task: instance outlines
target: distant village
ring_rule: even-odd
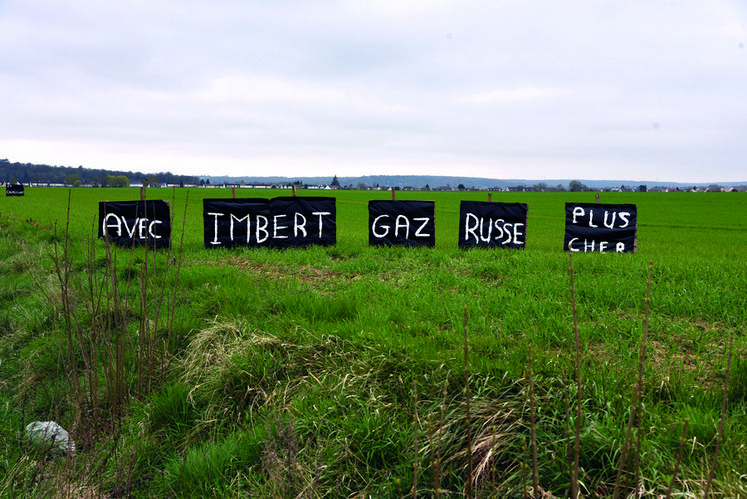
[[[653,186],[649,184],[609,186],[600,187],[600,181],[594,186],[588,186],[578,179],[553,185],[542,181],[534,183],[525,180],[497,181],[501,184],[489,185],[493,180],[434,176],[412,177],[385,176],[373,177],[379,182],[371,181],[372,177],[360,177],[340,180],[336,175],[326,182],[315,176],[312,181],[293,180],[271,181],[261,178],[254,181],[249,177],[240,180],[229,177],[202,177],[178,175],[167,172],[148,174],[137,172],[118,172],[83,168],[63,167],[22,163],[13,163],[6,159],[0,159],[0,186],[17,185],[32,187],[73,187],[77,188],[116,187],[179,188],[188,187],[247,189],[292,189],[384,191],[392,189],[402,191],[478,191],[501,192],[583,192],[587,191],[602,192],[747,192],[747,183],[739,183],[735,185],[701,184],[689,186],[679,183],[671,185]],[[427,180],[444,185],[421,184]],[[420,185],[406,185],[410,181]]]
[[[388,191],[393,189],[397,191],[473,191],[496,192],[644,192],[747,192],[747,185],[726,186],[715,184],[706,186],[696,185],[685,187],[659,186],[649,187],[643,184],[637,185],[625,185],[597,188],[588,186],[577,180],[570,181],[568,185],[560,184],[551,186],[543,182],[533,184],[501,185],[474,187],[460,183],[453,185],[449,183],[432,187],[428,184],[422,187],[402,185],[384,185],[377,183],[370,184],[360,183],[343,185],[336,176],[329,183],[313,184],[304,183],[299,180],[291,182],[226,182],[210,183],[209,179],[201,179],[198,186],[206,188],[263,189],[288,189],[341,190]],[[163,187],[176,187],[170,184]]]
[[[250,189],[291,189],[334,190],[388,191],[392,189],[399,191],[434,191],[447,192],[451,191],[486,192],[747,192],[747,185],[729,186],[724,186],[716,184],[705,186],[692,186],[687,188],[658,186],[649,188],[645,185],[595,188],[584,185],[573,185],[573,181],[569,186],[558,185],[553,187],[541,185],[528,185],[477,187],[468,187],[462,184],[454,186],[449,184],[431,187],[427,185],[423,187],[405,186],[369,185],[363,184],[349,185],[289,183],[230,183],[226,182],[213,184],[203,182],[192,187]],[[152,185],[149,187],[178,187],[173,185]]]
[[[431,187],[428,183],[424,187],[409,186],[356,183],[344,185],[334,176],[330,183],[314,184],[308,184],[301,181],[265,183],[259,182],[219,182],[211,184],[209,179],[201,179],[199,183],[194,185],[150,184],[149,187],[192,187],[215,188],[252,189],[283,189],[342,190],[388,191],[393,190],[398,191],[433,191],[448,192],[452,191],[503,192],[747,192],[747,185],[726,186],[715,184],[704,186],[694,185],[686,188],[661,186],[649,187],[645,185],[621,185],[617,187],[610,187],[596,188],[588,186],[577,180],[570,181],[567,186],[561,184],[550,186],[542,182],[530,185],[525,184],[483,187],[467,186],[461,183],[454,185],[448,184]]]
[[[150,180],[133,185],[127,180],[121,179],[114,183],[108,184],[75,182],[71,183],[49,182],[28,182],[25,187],[53,187],[96,188],[100,187],[115,188],[139,186],[150,188],[192,188],[196,187],[210,189],[230,188],[235,189],[280,189],[341,190],[388,191],[393,189],[397,191],[434,191],[447,192],[451,191],[516,192],[747,192],[747,185],[727,186],[716,184],[706,186],[676,187],[658,186],[654,187],[625,185],[617,187],[608,187],[596,188],[583,185],[572,185],[566,186],[522,185],[482,187],[467,186],[460,184],[454,186],[449,184],[432,187],[428,185],[422,187],[406,186],[368,185],[359,183],[355,185],[313,184],[290,182],[268,183],[246,182],[242,181],[237,183],[227,182],[213,183],[203,180],[198,183],[169,183]],[[6,182],[0,182],[0,186],[24,184],[15,180],[10,180]]]

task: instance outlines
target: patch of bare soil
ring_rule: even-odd
[[[252,273],[260,275],[267,278],[276,279],[293,278],[308,283],[318,283],[338,280],[345,277],[341,273],[324,270],[308,266],[282,268],[277,266],[261,264],[237,257],[230,257],[218,262],[221,264],[240,268]],[[348,279],[355,279],[360,276],[347,276]]]

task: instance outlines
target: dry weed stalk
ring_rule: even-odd
[[[443,389],[443,395],[441,405],[437,431],[436,454],[436,458],[434,464],[434,490],[436,499],[441,498],[441,488],[440,484],[441,476],[441,448],[443,436],[446,401],[448,386],[448,380],[446,380]]]
[[[628,455],[630,448],[630,441],[633,429],[635,428],[637,433],[637,450],[638,458],[636,458],[634,483],[637,482],[640,453],[640,433],[641,407],[642,403],[641,399],[643,382],[643,371],[646,354],[649,321],[652,267],[654,262],[650,261],[648,270],[647,293],[645,301],[645,309],[644,328],[642,342],[639,355],[637,384],[635,388],[633,402],[631,409],[627,430],[619,461],[613,495],[613,499],[619,498],[620,483],[625,463],[628,459]]]
[[[414,450],[413,473],[414,476],[413,481],[412,494],[413,498],[416,498],[417,492],[418,470],[418,413],[417,382],[417,378],[413,378],[414,412]]]
[[[532,347],[530,342],[528,349],[528,365],[529,387],[530,419],[530,447],[532,462],[532,496],[536,498],[539,490],[538,475],[537,447],[536,434],[535,408],[534,389],[532,354]]]
[[[464,334],[464,372],[465,388],[466,410],[467,451],[467,459],[468,471],[466,483],[466,495],[468,499],[472,499],[473,486],[472,488],[473,476],[472,447],[471,420],[470,419],[470,401],[471,397],[469,383],[469,351],[467,325],[468,319],[468,315],[467,306],[465,305],[463,314]]]
[[[703,495],[703,499],[708,497],[711,484],[712,483],[723,437],[723,431],[726,414],[726,410],[728,395],[728,387],[733,348],[734,337],[732,332],[730,334],[730,339],[726,370],[723,391],[722,405],[718,431],[712,464],[705,487]]]
[[[575,365],[577,389],[577,393],[574,450],[571,472],[571,495],[572,499],[577,499],[579,496],[579,490],[578,486],[579,478],[580,432],[582,394],[581,385],[581,371],[580,344],[575,295],[574,272],[572,253],[569,253],[570,271],[570,285],[571,299],[575,345]]]
[[[678,473],[684,450],[684,448],[689,421],[686,419],[683,425],[683,429],[680,441],[680,445],[673,472],[671,480],[667,491],[663,499],[669,499]]]

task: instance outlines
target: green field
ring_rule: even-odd
[[[99,200],[136,200],[140,189],[27,189],[24,198],[0,198],[0,431],[0,496],[98,497],[454,497],[469,493],[476,497],[569,497],[575,487],[586,497],[664,496],[672,483],[672,497],[747,497],[747,366],[745,328],[747,309],[747,195],[743,193],[601,193],[601,202],[638,205],[638,251],[634,254],[574,254],[571,287],[569,255],[563,251],[565,202],[594,202],[594,193],[493,193],[492,200],[529,204],[526,250],[459,250],[456,244],[461,200],[487,200],[487,192],[396,192],[397,198],[435,200],[436,248],[368,248],[368,200],[391,199],[391,192],[341,191],[299,191],[298,195],[337,197],[337,246],[283,251],[264,249],[204,250],[201,199],[231,197],[228,189],[150,189],[147,198],[170,200],[174,218],[172,251],[114,249],[95,239]],[[75,456],[54,458],[26,445],[21,429],[33,420],[54,420],[70,430],[79,450]],[[277,197],[291,191],[241,190],[236,197]],[[465,336],[470,354],[465,384]],[[649,314],[646,298],[651,265]]]

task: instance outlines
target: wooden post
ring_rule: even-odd
[[[600,194],[598,193],[596,193],[595,196],[596,203],[599,204],[600,202]]]
[[[231,190],[231,198],[234,199],[235,199],[236,195],[235,197],[235,186],[233,186]]]
[[[488,193],[488,202],[492,202],[492,193]]]
[[[146,190],[145,186],[142,186],[140,189],[140,197],[141,201],[145,201],[146,197]]]
[[[394,201],[396,198],[395,191],[395,187],[393,187],[391,188],[392,200]]]
[[[296,188],[295,184],[293,185],[292,186],[292,196],[295,197],[296,197]]]

